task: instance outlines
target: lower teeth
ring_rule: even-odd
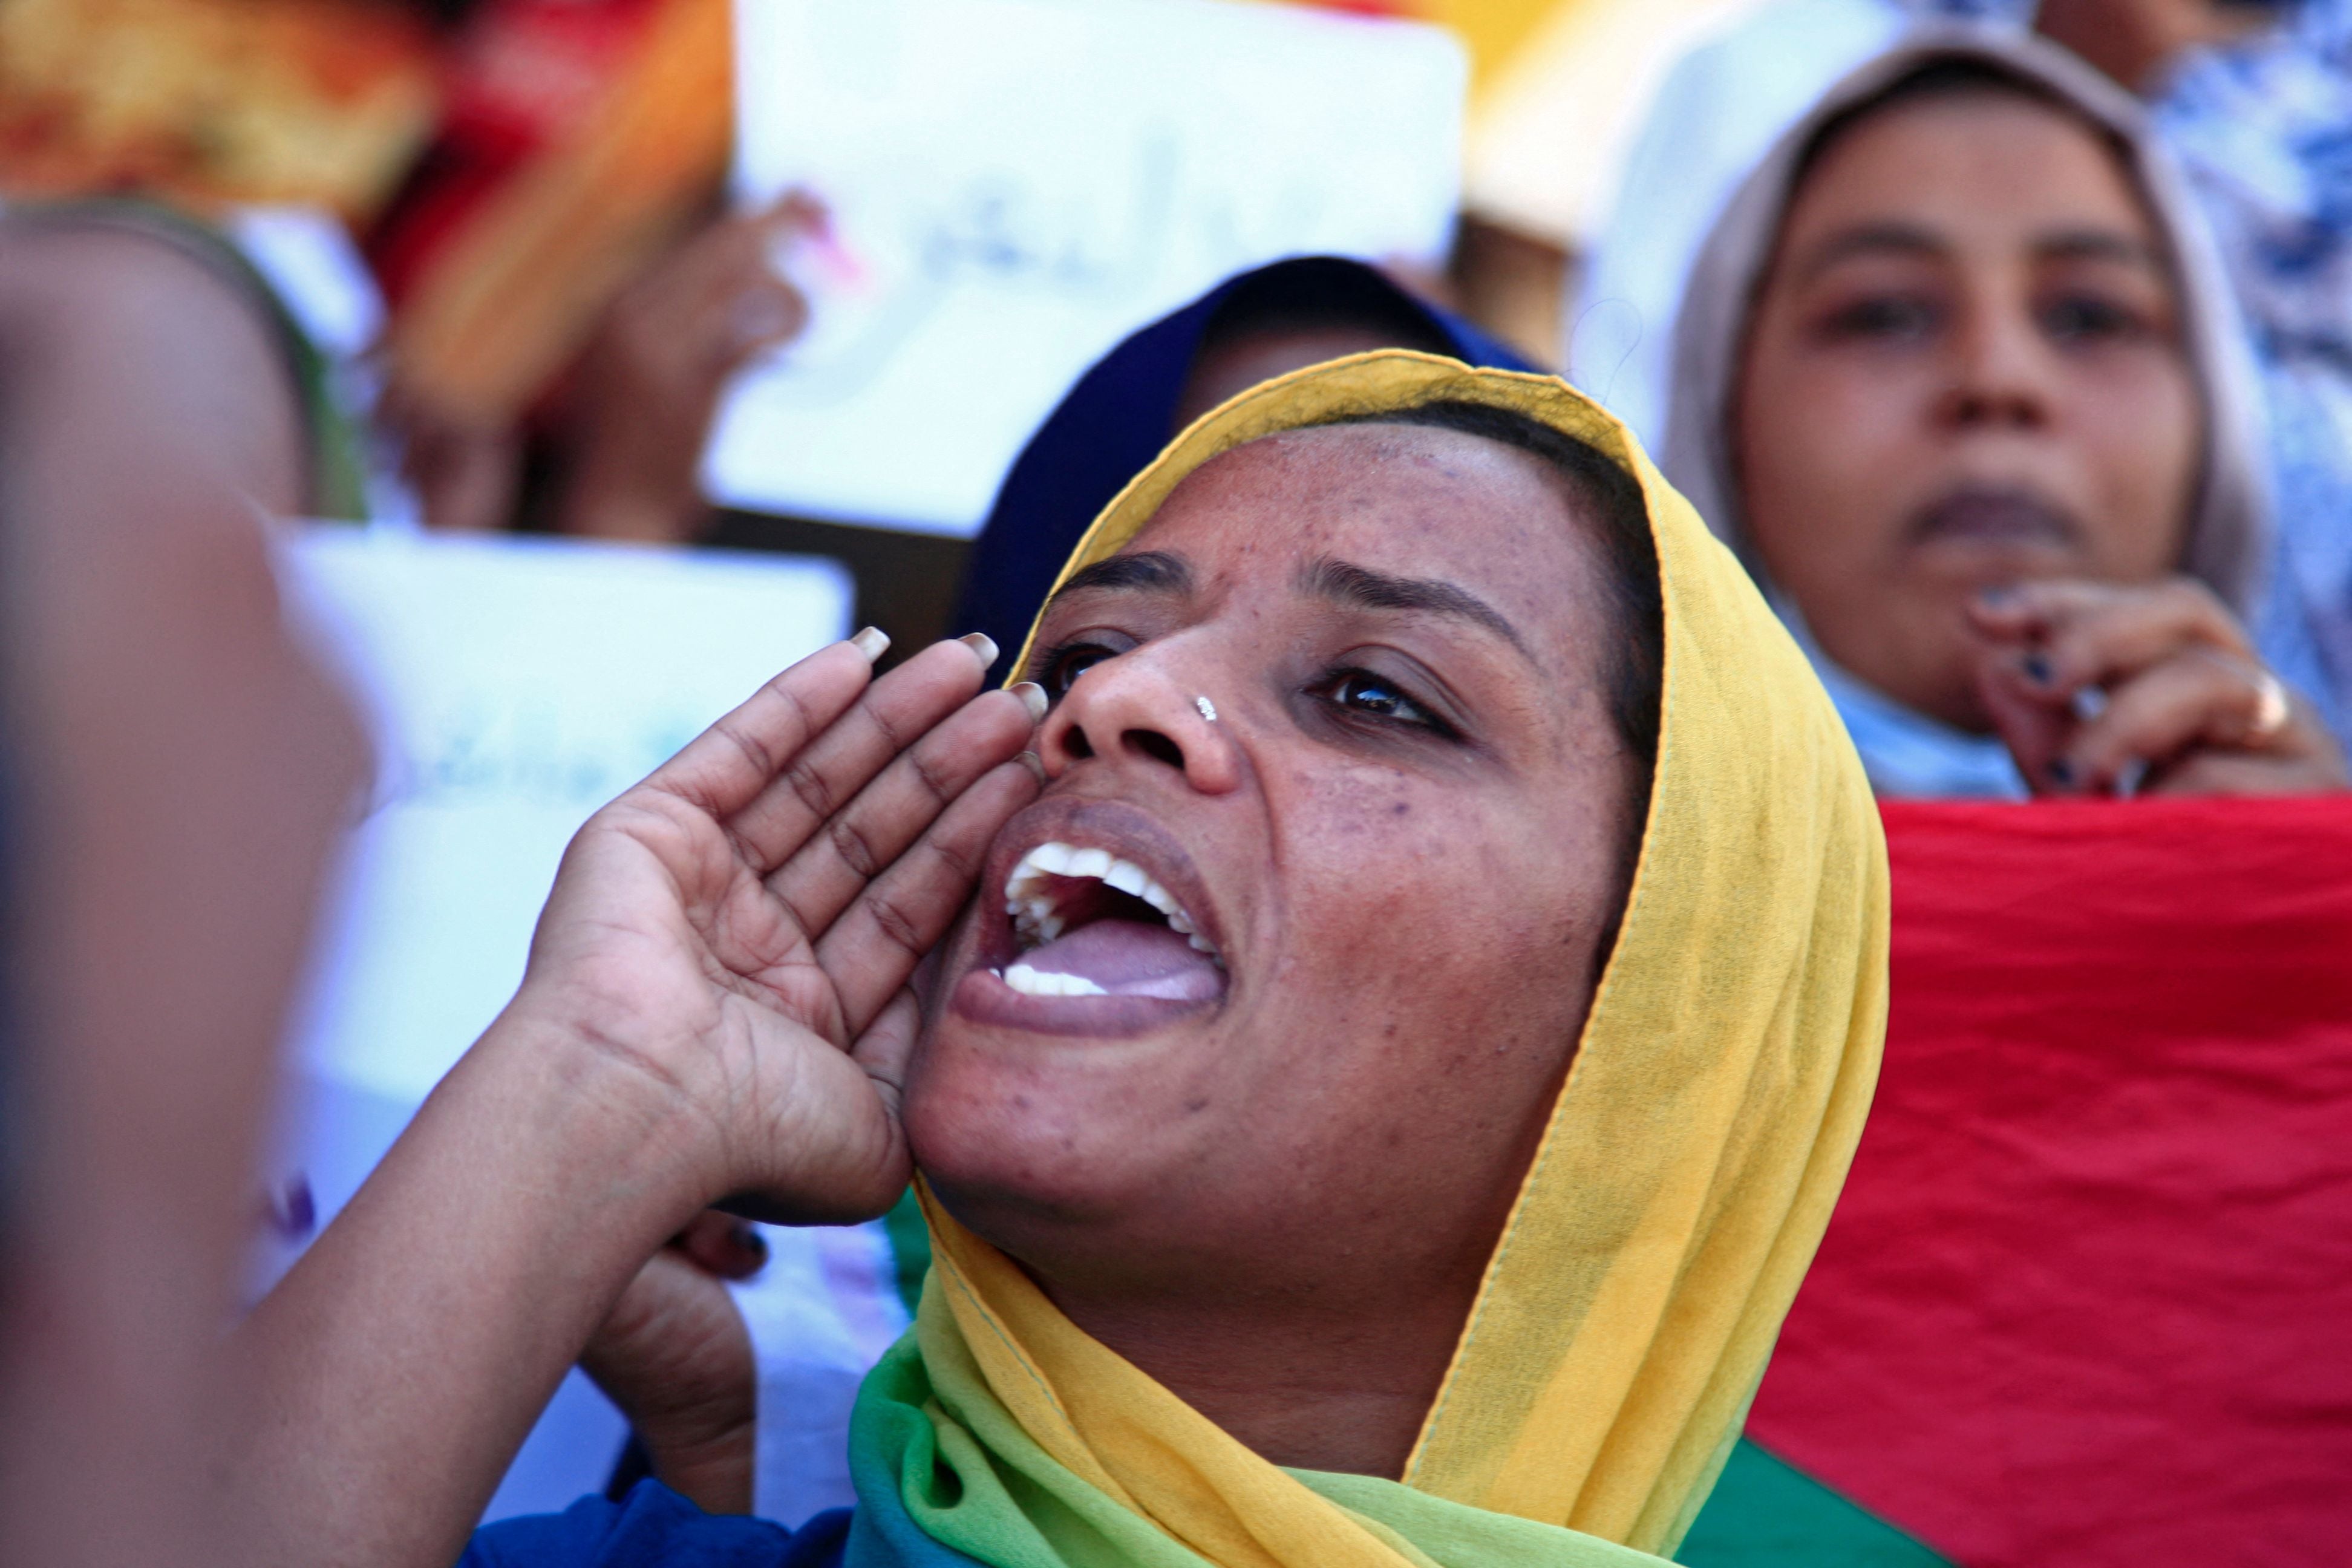
[[[1015,963],[1003,972],[1003,977],[1008,987],[1020,994],[1037,996],[1075,996],[1108,994],[1104,988],[1084,976],[1036,970],[1024,963]]]

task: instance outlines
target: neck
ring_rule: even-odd
[[[1400,1478],[1448,1366],[1477,1284],[1475,1273],[1460,1288],[1423,1291],[1416,1300],[1278,1302],[1246,1297],[1208,1301],[1152,1291],[1124,1292],[1039,1283],[1066,1315],[1262,1458],[1288,1468]]]

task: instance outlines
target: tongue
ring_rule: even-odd
[[[1018,962],[1035,971],[1080,976],[1101,987],[1107,994],[1190,1001],[1210,1000],[1223,994],[1226,977],[1207,955],[1192,947],[1184,936],[1165,926],[1121,920],[1100,920],[1089,923],[1066,936],[1023,954]]]

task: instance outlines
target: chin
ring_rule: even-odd
[[[1169,1168],[1183,1164],[1184,1119],[1157,1113],[1164,1097],[1154,1092],[1179,1065],[1147,1041],[1094,1041],[1063,1036],[1041,1040],[948,1014],[933,1020],[909,1065],[902,1115],[913,1159],[956,1216],[992,1240],[1006,1241],[1027,1224],[1110,1221],[1166,1187]]]
[[[1227,961],[1226,914],[1191,853],[1155,818],[1124,803],[1047,798],[1019,814],[998,835],[981,875],[982,889],[944,949],[928,1002],[925,1032],[908,1066],[903,1117],[915,1159],[961,1218],[982,1209],[1058,1217],[1109,1217],[1162,1193],[1209,1138],[1221,1090],[1229,1090],[1250,989]]]

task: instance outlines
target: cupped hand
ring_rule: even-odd
[[[870,673],[884,639],[871,632],[804,658],[588,821],[567,848],[508,1019],[524,1033],[625,1064],[630,1113],[696,1128],[692,1207],[731,1196],[735,1207],[782,1223],[848,1223],[884,1213],[911,1174],[898,1111],[900,1077],[919,1021],[908,978],[961,909],[995,829],[1037,794],[1036,773],[1021,759],[1045,700],[1034,687],[978,694],[995,650],[983,637],[936,645],[877,680]]]
[[[2151,584],[2122,585],[2074,581],[2042,581],[1988,591],[1969,605],[1969,621],[1981,644],[1976,678],[1983,702],[2032,791],[2044,795],[2142,794],[2195,795],[2319,793],[2346,788],[2344,754],[2312,710],[2263,666],[2236,619],[2208,589],[2191,579],[2178,577]]]

